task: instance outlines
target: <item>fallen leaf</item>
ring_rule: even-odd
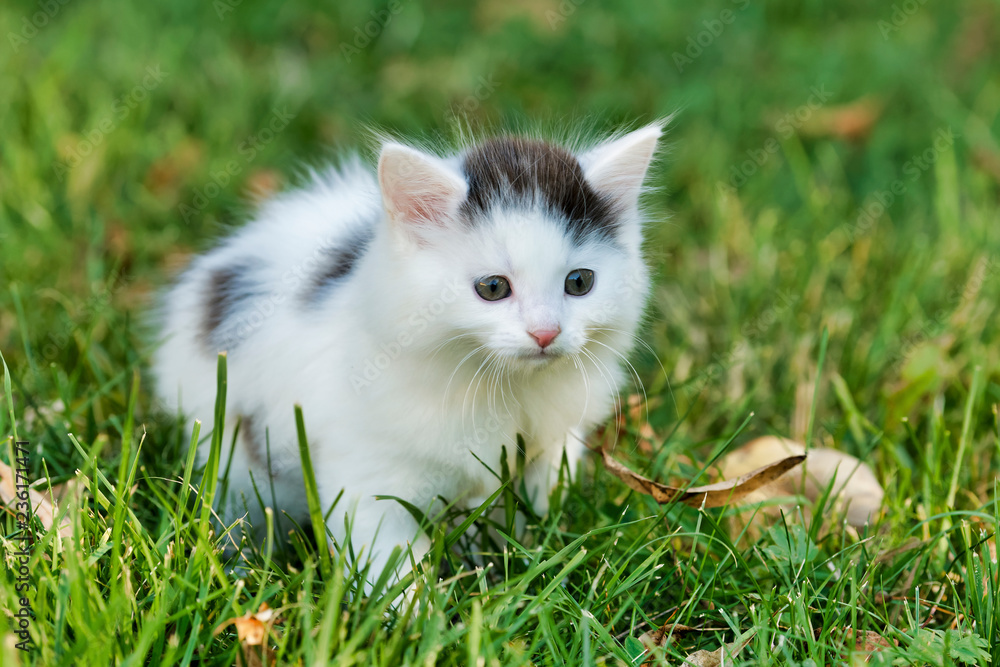
[[[757,503],[781,496],[803,495],[811,502],[817,500],[832,486],[830,501],[846,509],[846,518],[850,525],[859,527],[871,522],[880,512],[884,491],[870,467],[855,457],[829,448],[808,449],[808,462],[801,470],[785,474],[747,501]],[[781,456],[797,456],[806,454],[806,448],[798,442],[774,436],[766,436],[755,440],[726,456],[720,463],[722,475],[728,477],[740,474],[759,465],[761,461],[773,460]]]
[[[678,623],[673,623],[667,622],[655,631],[648,631],[642,634],[638,639],[641,644],[646,647],[647,652],[645,657],[647,661],[642,665],[652,665],[655,658],[654,651],[657,648],[661,648],[665,647],[671,638],[681,633],[696,632],[725,631],[727,628],[717,627],[693,627]]]
[[[682,664],[694,667],[719,667],[732,664],[733,659],[743,650],[756,633],[756,629],[751,629],[744,633],[732,643],[724,645],[715,651],[700,650],[687,656]]]
[[[634,490],[651,496],[660,504],[680,502],[696,507],[719,507],[735,503],[752,492],[774,481],[806,459],[805,455],[794,455],[764,466],[742,475],[738,478],[713,484],[685,489],[661,484],[632,471],[612,457],[607,448],[602,448],[601,452],[605,468]]]
[[[224,628],[231,624],[236,626],[238,640],[246,646],[261,646],[270,624],[275,621],[275,613],[266,603],[262,603],[260,609],[255,613],[249,611],[241,617],[228,619],[222,623],[215,629],[214,634],[218,635]]]
[[[648,631],[639,636],[639,642],[646,647],[647,652],[651,651],[655,648],[659,648],[665,646],[668,638],[674,633],[674,625],[668,623],[663,625],[655,631]],[[680,626],[686,629],[688,626]]]
[[[876,632],[870,630],[855,634],[854,630],[848,626],[844,638],[844,643],[849,646],[853,643],[853,652],[852,665],[863,665],[870,661],[872,654],[887,648],[892,648],[899,645],[894,639],[892,643]],[[846,659],[846,653],[841,656]]]
[[[39,520],[46,530],[51,530],[56,521],[57,509],[48,497],[33,488],[27,488],[28,493],[34,516]],[[16,514],[16,502],[22,502],[18,499],[14,471],[6,464],[0,461],[0,499],[9,513]],[[72,524],[67,512],[63,514],[58,523],[57,532],[61,537],[66,538],[72,537]]]

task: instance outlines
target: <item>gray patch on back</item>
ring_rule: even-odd
[[[248,311],[252,312],[253,300],[264,294],[264,288],[254,277],[254,265],[258,262],[249,258],[234,263],[229,266],[214,270],[209,276],[204,314],[202,324],[202,334],[210,353],[214,354],[220,351],[233,349],[264,321],[260,314],[261,323],[243,322]],[[240,327],[241,322],[247,326]]]
[[[310,282],[305,291],[304,298],[307,302],[313,302],[325,295],[332,286],[342,281],[349,275],[368,248],[374,236],[374,230],[370,227],[355,229],[344,239],[335,245],[325,249],[325,255],[319,270]]]

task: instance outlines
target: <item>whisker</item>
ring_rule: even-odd
[[[466,404],[468,403],[469,393],[477,377],[486,365],[492,358],[493,352],[491,351],[481,363],[471,378],[464,397],[462,405],[462,419],[463,433],[465,429]],[[478,383],[476,386],[476,392],[478,392]],[[473,394],[473,403],[475,400],[475,394]]]
[[[594,363],[597,370],[608,386],[612,394],[615,398],[614,405],[614,414],[616,427],[615,446],[617,443],[617,424],[621,417],[621,398],[619,390],[614,382],[610,370],[598,357],[584,347],[580,351],[590,359]]]
[[[631,371],[632,375],[636,379],[636,384],[642,393],[644,406],[647,403],[648,399],[640,376],[634,367],[623,354],[606,344],[596,339],[591,339],[591,342],[593,342],[604,347],[620,358]]]
[[[587,408],[589,406],[590,392],[590,386],[589,377],[586,371],[586,368],[583,362],[579,358],[579,354],[574,354],[573,357],[574,365],[580,370],[585,388],[586,398],[581,414],[586,416]]]
[[[625,335],[629,337],[649,351],[657,362],[664,377],[668,387],[672,402],[673,402],[675,409],[679,409],[676,397],[673,392],[670,377],[655,350],[644,340],[634,333],[620,329],[609,327],[595,327],[590,330],[597,331],[608,331]],[[646,416],[648,420],[648,406],[646,406]]]
[[[430,359],[432,359],[448,344],[465,337],[475,337],[475,334],[470,332],[467,332],[458,334],[447,339],[438,345],[434,347],[431,351]]]
[[[627,336],[637,343],[645,348],[654,358],[665,376],[667,375],[666,369],[658,355],[652,346],[641,337],[634,333],[626,330],[610,327],[590,327],[589,331],[607,331],[622,334]]]
[[[486,345],[481,345],[470,352],[460,361],[450,376],[443,393],[443,403],[446,399],[450,385],[458,371],[465,362],[466,361],[478,352],[486,348]]]

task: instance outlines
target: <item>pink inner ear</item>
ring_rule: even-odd
[[[585,170],[587,177],[598,190],[627,206],[634,205],[637,201],[640,190],[663,129],[659,124],[653,124],[630,133],[598,148],[588,155],[588,164]]]
[[[403,224],[428,222],[444,226],[453,219],[465,196],[466,186],[465,181],[453,173],[439,160],[399,144],[388,144],[383,149],[379,163],[379,179],[386,209],[391,219]]]
[[[422,220],[442,224],[447,216],[441,214],[450,206],[448,197],[440,193],[430,192],[414,194],[411,199],[401,202],[400,213],[405,217],[412,220]]]

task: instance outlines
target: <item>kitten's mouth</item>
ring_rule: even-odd
[[[518,358],[530,363],[537,364],[542,364],[551,362],[564,356],[562,352],[550,349],[537,349],[530,351],[526,351],[519,354]]]

